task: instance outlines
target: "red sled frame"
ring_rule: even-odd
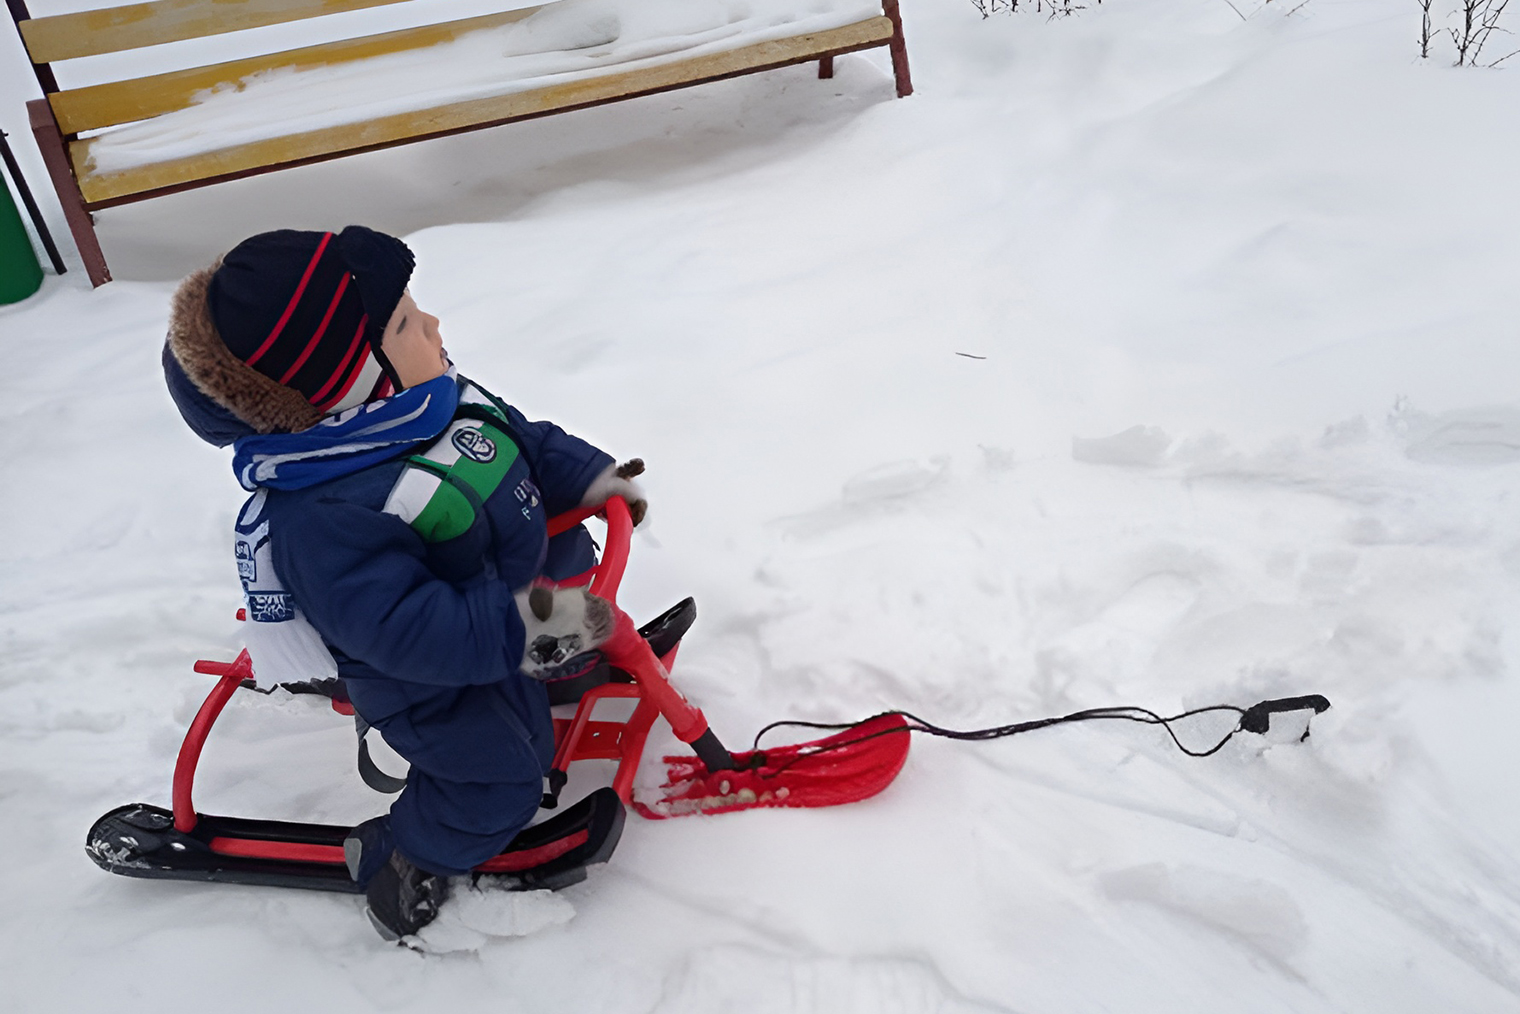
[[[627,562],[633,524],[625,501],[615,497],[603,506],[557,516],[547,526],[553,536],[600,512],[607,521],[606,550],[590,576],[590,591],[612,604],[615,632],[599,649],[607,664],[633,680],[596,686],[582,695],[573,718],[555,720],[556,747],[544,807],[555,808],[570,765],[585,760],[617,761],[611,789],[592,793],[618,796],[623,805],[650,819],[762,807],[832,806],[868,798],[890,783],[905,763],[910,739],[906,722],[896,713],[882,715],[817,741],[731,755],[710,729],[704,715],[672,686],[667,676],[679,646],[678,638],[659,656],[615,599]],[[195,671],[220,677],[192,722],[180,749],[173,779],[172,812],[138,803],[107,813],[92,830],[89,851],[99,865],[122,874],[356,890],[346,873],[343,845],[346,829],[334,826],[210,816],[198,812],[192,798],[195,772],[209,731],[230,699],[254,672],[246,649],[232,662],[197,661]],[[621,810],[611,817],[589,797],[543,825],[562,824],[552,837],[526,829],[506,851],[476,867],[476,872],[537,877],[547,883],[581,861],[605,862],[605,854],[586,860],[593,825],[612,819],[621,824]],[[668,757],[663,797],[649,804],[633,799],[633,782],[655,718],[665,717],[675,734],[695,755]],[[622,722],[592,718],[599,703],[621,699],[635,702],[631,715]],[[146,848],[156,856],[152,863],[134,857]],[[181,864],[189,850],[198,854]]]
[[[556,749],[552,770],[562,778],[571,763],[586,760],[614,760],[619,762],[612,786],[625,805],[633,806],[633,782],[654,718],[664,715],[678,737],[702,754],[711,754],[710,770],[732,768],[734,760],[717,742],[701,712],[670,685],[667,675],[679,646],[672,647],[663,657],[657,657],[626,614],[616,606],[616,594],[626,567],[632,522],[625,502],[616,497],[603,507],[608,526],[607,548],[591,579],[591,591],[613,604],[616,618],[615,635],[601,648],[609,663],[633,676],[635,683],[608,683],[585,692],[572,719],[555,719]],[[195,772],[210,730],[231,698],[255,674],[246,648],[230,663],[197,660],[194,671],[220,677],[193,720],[179,750],[173,778],[172,807],[175,830],[188,836],[202,820],[192,800]],[[208,842],[211,852],[232,857],[344,865],[342,846],[292,841],[216,836]],[[512,872],[553,857],[519,851],[491,859],[476,869],[480,872]],[[598,703],[617,699],[637,701],[627,721],[592,720]],[[549,526],[550,535],[567,530],[597,512],[590,509],[554,517]],[[635,807],[648,818],[661,816],[645,806]]]

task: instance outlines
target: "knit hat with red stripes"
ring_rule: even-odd
[[[399,387],[380,349],[380,337],[405,288],[415,262],[412,253],[400,240],[357,225],[337,234],[286,230],[261,234],[244,241],[226,255],[211,280],[207,300],[220,337],[234,355],[265,376],[299,392],[321,412],[366,401],[383,374]]]
[[[256,432],[294,432],[311,426],[323,416],[393,393],[402,386],[380,347],[383,330],[407,286],[414,264],[413,254],[401,240],[357,225],[336,233],[284,230],[255,235],[237,246],[214,267],[188,277],[176,295],[165,359],[170,389],[183,412],[185,405],[177,386],[180,372],[196,389]]]

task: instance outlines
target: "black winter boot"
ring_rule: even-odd
[[[366,890],[368,916],[377,931],[387,940],[396,941],[415,933],[435,919],[449,892],[448,879],[420,870],[397,851],[393,851],[385,864],[374,876]]]

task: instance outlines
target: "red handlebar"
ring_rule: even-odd
[[[633,527],[631,516],[625,500],[621,497],[613,497],[606,502],[604,509],[607,526],[606,543],[601,560],[591,586],[591,593],[614,603],[627,564]]]
[[[599,507],[582,507],[548,518],[547,526],[549,537],[563,533],[593,516],[602,515],[607,523],[608,531],[601,561],[595,568],[590,590],[593,594],[614,603],[627,562],[633,526],[626,500],[616,495]]]
[[[615,633],[601,648],[610,663],[632,674],[645,695],[668,721],[679,739],[689,744],[708,732],[708,725],[701,711],[689,703],[669,682],[663,667],[638,632],[634,623],[617,605],[616,597],[628,560],[633,524],[626,500],[616,496],[609,499],[601,510],[607,524],[607,535],[601,561],[595,570],[589,591],[612,604],[616,618]],[[593,508],[573,511],[550,520],[550,533],[566,530],[597,511]]]

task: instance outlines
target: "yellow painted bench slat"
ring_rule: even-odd
[[[21,23],[21,33],[33,62],[47,63],[232,32],[349,11],[394,4],[404,0],[216,0],[211,5],[202,0],[155,0],[148,2],[30,19]]]
[[[48,96],[61,130],[65,135],[140,120],[191,106],[195,95],[219,85],[233,85],[261,71],[287,68],[308,69],[436,45],[474,31],[497,27],[527,18],[539,10],[540,6],[406,29],[146,77],[56,92]]]
[[[89,168],[91,139],[71,143],[70,156],[86,202],[92,204],[269,167],[310,160],[552,112],[811,59],[822,54],[881,45],[894,36],[894,26],[888,17],[879,16],[835,29],[764,42],[696,58],[433,108],[239,145],[202,154],[106,174],[93,174]]]

